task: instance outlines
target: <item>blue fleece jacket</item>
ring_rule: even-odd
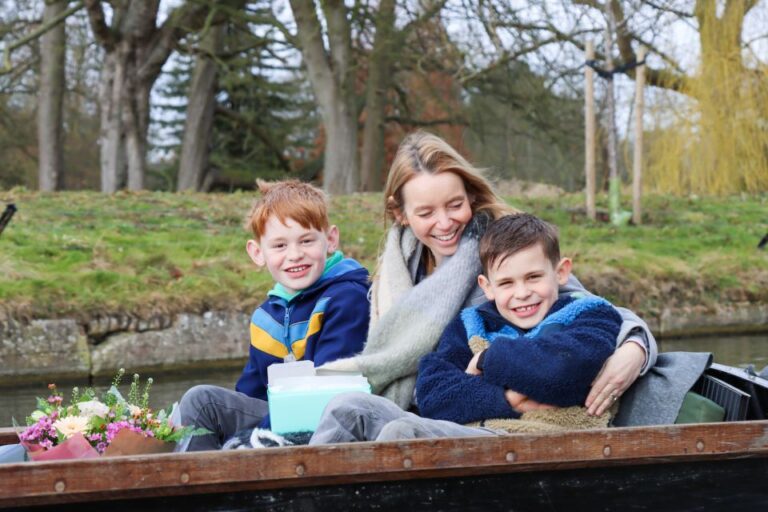
[[[269,292],[268,298],[252,315],[250,326],[251,341],[249,359],[236,385],[236,390],[256,398],[267,400],[267,367],[275,363],[282,363],[289,352],[298,360],[312,360],[316,366],[344,357],[349,357],[360,352],[366,339],[369,320],[368,281],[368,271],[353,259],[343,259],[338,251],[329,261],[321,278],[310,287],[296,294],[287,294],[279,284]]]
[[[593,380],[606,360],[614,351],[622,320],[617,311],[604,299],[577,293],[561,296],[552,307],[543,321],[527,332],[513,326],[499,314],[493,302],[466,309],[449,324],[441,337],[436,351],[423,357],[419,365],[416,392],[420,414],[425,417],[452,421],[463,424],[495,418],[519,418],[520,414],[509,405],[504,396],[505,389],[511,389],[541,403],[562,406],[583,405]],[[484,357],[482,376],[474,376],[464,372],[473,356],[467,341],[474,336],[479,336],[491,342]]]

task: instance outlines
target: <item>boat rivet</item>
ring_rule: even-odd
[[[696,444],[696,449],[699,451],[703,451],[705,446],[703,441],[702,440],[698,440]]]
[[[184,484],[188,483],[190,479],[190,477],[188,473],[182,473],[180,476],[180,482]]]
[[[66,488],[66,484],[64,480],[59,480],[55,482],[54,486],[54,490],[59,493],[63,492]]]
[[[296,466],[296,474],[300,476],[304,475],[305,471],[305,469],[304,465],[300,464]]]
[[[506,453],[506,461],[512,463],[510,462],[514,462],[516,458],[516,453],[511,451]]]
[[[413,464],[412,460],[409,458],[405,458],[403,461],[403,467],[407,469],[408,469],[412,468]]]
[[[610,445],[606,445],[603,449],[603,455],[606,457],[610,456],[612,451]]]

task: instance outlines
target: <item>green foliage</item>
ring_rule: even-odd
[[[234,15],[227,25],[223,50],[214,58],[218,68],[218,88],[213,130],[208,143],[211,147],[210,164],[214,176],[213,189],[229,191],[254,188],[255,178],[280,179],[293,170],[292,161],[301,159],[301,148],[312,147],[318,123],[314,103],[305,83],[286,62],[286,46],[275,37],[274,27],[270,28],[271,8],[268,2],[253,2],[249,7],[249,22]],[[190,55],[181,55],[176,60],[176,66],[169,74],[168,84],[159,90],[165,114],[157,122],[171,137],[171,142],[158,148],[178,154],[183,135],[186,101],[195,62]],[[175,184],[178,160],[158,165],[150,173],[153,188],[169,190],[168,182]],[[192,38],[187,42],[192,46],[198,43]],[[257,23],[258,18],[265,21],[261,24]]]
[[[582,188],[583,174],[583,99],[569,98],[555,93],[546,85],[544,77],[537,75],[525,63],[513,62],[487,73],[468,87],[467,115],[471,124],[467,132],[467,144],[477,163],[492,170],[499,178],[551,183],[571,191]]]
[[[273,283],[268,272],[253,265],[243,248],[250,235],[241,225],[255,197],[251,193],[217,194],[121,193],[112,196],[91,192],[35,193],[18,189],[0,193],[0,202],[15,202],[20,209],[0,238],[0,312],[19,318],[73,317],[85,320],[99,314],[150,318],[158,313],[201,312],[211,309],[249,311],[263,300]],[[512,205],[539,215],[560,226],[563,253],[574,258],[576,275],[592,290],[647,314],[658,314],[664,307],[768,301],[768,255],[754,247],[768,229],[768,195],[704,199],[646,196],[644,225],[617,229],[610,224],[589,222],[578,210],[583,204],[583,196],[575,194],[552,199],[510,199]],[[385,230],[380,194],[357,194],[332,198],[331,221],[339,226],[343,251],[373,271]],[[607,199],[600,196],[599,208],[607,208]]]

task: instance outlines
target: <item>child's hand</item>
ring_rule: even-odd
[[[539,409],[554,409],[557,407],[540,403],[528,398],[526,395],[508,389],[505,392],[505,397],[510,406],[518,412],[523,413]]]
[[[482,371],[477,368],[477,362],[483,352],[479,352],[475,354],[469,363],[465,371],[465,373],[478,376],[482,375]]]

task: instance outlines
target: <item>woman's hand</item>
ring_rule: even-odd
[[[645,354],[642,348],[634,342],[627,342],[620,346],[606,361],[597,377],[592,383],[592,387],[585,403],[589,415],[600,416],[632,385],[639,375],[645,360]]]

